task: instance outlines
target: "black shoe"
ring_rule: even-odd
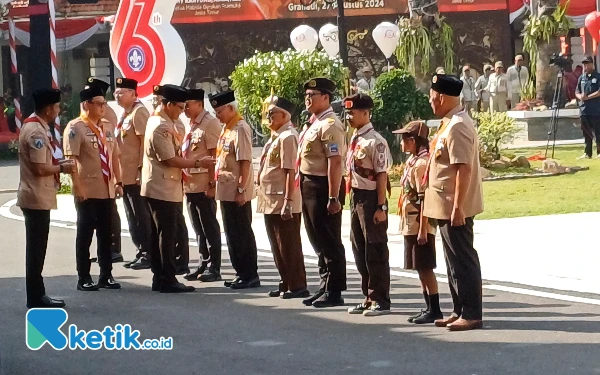
[[[237,283],[240,279],[239,276],[236,276],[233,280],[227,281],[224,282],[224,286],[230,288],[233,284]]]
[[[90,279],[88,280],[79,280],[77,284],[77,290],[84,291],[95,291],[99,290],[99,289],[98,285],[94,284],[92,280]]]
[[[306,289],[301,289],[303,290],[285,292],[279,296],[283,299],[305,298],[310,296],[310,292]]]
[[[115,290],[117,289],[121,289],[121,285],[117,282],[115,280],[112,276],[108,277],[109,278],[102,277],[98,279],[98,285],[97,283],[98,288],[109,289]]]
[[[306,306],[312,306],[313,302],[317,300],[319,298],[324,294],[324,291],[317,291],[313,296],[302,301],[302,303]]]
[[[95,263],[99,260],[98,259],[97,257],[93,257],[91,258],[90,259],[90,263]]]
[[[125,261],[121,253],[120,253],[115,256],[114,254],[112,258],[112,263],[117,263]]]
[[[231,285],[230,289],[243,289],[256,288],[261,286],[259,277],[258,276],[253,279],[247,281],[240,279],[235,283]]]
[[[38,300],[34,302],[28,302],[27,304],[27,308],[62,308],[66,305],[64,301],[59,299],[55,299],[51,298],[46,295],[44,295]]]
[[[132,265],[137,262],[138,259],[133,260],[128,262],[125,262],[123,265],[124,268],[130,268],[131,266]]]
[[[436,313],[434,312],[426,311],[424,314],[417,318],[413,320],[414,325],[415,324],[431,324],[435,322],[436,320],[443,319],[443,314],[441,311]]]
[[[409,323],[413,323],[415,319],[416,319],[420,317],[427,312],[427,310],[423,310],[423,308],[420,312],[414,315],[409,317],[408,320]]]
[[[318,308],[325,308],[329,307],[342,306],[344,305],[344,301],[339,292],[335,293],[331,292],[325,292],[322,296],[315,300],[312,304],[313,307]]]
[[[129,268],[133,270],[151,269],[151,262],[145,257],[141,257],[134,262],[130,264]]]
[[[153,292],[157,292],[161,290],[160,289],[161,283],[159,282],[153,281],[152,284],[151,289]]]
[[[187,286],[181,283],[178,282],[173,284],[169,284],[161,283],[160,286],[160,293],[187,293],[194,292],[195,288],[192,286]]]
[[[222,278],[219,271],[215,270],[208,269],[201,274],[198,279],[202,282],[215,282],[220,281],[223,279]]]
[[[176,267],[176,275],[185,275],[190,273],[190,271],[189,267],[185,266],[179,266],[181,267]]]
[[[268,296],[273,298],[275,297],[279,297],[283,295],[283,294],[284,293],[279,290],[273,290],[268,293]]]

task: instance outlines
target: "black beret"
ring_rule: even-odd
[[[122,88],[134,90],[137,90],[138,82],[137,80],[126,78],[118,78],[116,81],[116,88]]]
[[[188,100],[190,100],[203,101],[205,96],[205,91],[202,89],[188,89]]]
[[[100,97],[104,97],[104,93],[100,87],[96,85],[91,85],[93,86],[85,86],[83,90],[80,93],[80,102],[90,101],[91,100],[95,97],[100,96]]]
[[[459,97],[461,93],[463,86],[463,82],[457,78],[453,76],[442,74],[435,74],[432,78],[432,82],[431,89],[441,94],[450,96]]]
[[[276,96],[273,96],[271,101],[271,105],[275,105],[274,106],[284,110],[291,114],[294,114],[296,110],[296,105],[284,98]]]
[[[99,86],[102,91],[104,96],[108,90],[110,86],[107,82],[100,80],[96,78],[90,77],[87,81],[86,86]]]
[[[310,89],[317,90],[331,94],[333,94],[336,90],[336,84],[331,80],[327,78],[321,77],[317,77],[307,81],[304,85],[304,89],[306,90]]]
[[[353,109],[363,110],[364,109],[372,109],[374,106],[374,102],[370,96],[363,93],[356,93],[358,94],[351,95],[345,98],[344,99],[344,108],[348,110]]]
[[[234,91],[229,90],[224,92],[215,94],[209,95],[209,99],[211,104],[213,108],[217,108],[235,101],[235,96]]]
[[[156,95],[162,95],[163,99],[171,102],[187,102],[188,93],[186,89],[182,87],[169,84],[165,84],[167,85],[159,86],[158,90],[160,93]],[[155,85],[155,93],[158,91]]]
[[[52,105],[61,102],[61,91],[57,89],[40,89],[33,92],[32,95],[36,107]]]

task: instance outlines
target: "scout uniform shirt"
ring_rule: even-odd
[[[258,198],[258,205],[257,212],[267,214],[280,214],[284,204],[285,193],[287,184],[286,169],[294,171],[298,146],[298,133],[290,121],[279,129],[273,132],[270,140],[263,149],[261,157],[261,163],[259,175]],[[301,197],[299,189],[295,189],[293,194],[290,198],[292,199],[292,213],[300,213],[302,209]],[[294,172],[290,178],[294,178]]]
[[[143,157],[142,142],[142,138],[145,134],[146,126],[149,116],[149,112],[142,103],[137,102],[129,113],[124,112],[119,122],[116,127],[115,132],[121,153],[120,158],[120,162],[123,185],[134,185],[138,183],[139,179],[139,168],[142,164]]]
[[[227,201],[235,201],[235,198],[240,177],[240,165],[239,161],[250,161],[249,173],[245,188],[245,197],[246,201],[252,200],[254,196],[254,169],[252,165],[252,151],[251,128],[241,116],[237,115],[230,123],[223,127],[217,147],[217,160],[215,168],[215,173],[217,182],[216,195],[216,200]],[[234,124],[233,126],[229,128],[230,124]]]
[[[425,148],[417,155],[413,155],[406,161],[405,168],[401,181],[401,193],[399,202],[400,226],[401,234],[406,236],[411,235],[418,235],[420,227],[420,223],[421,205],[423,204],[422,197],[425,191],[425,186],[423,183],[423,179],[426,172],[429,155]],[[435,227],[428,223],[428,233],[435,235],[436,231]]]
[[[183,154],[186,159],[200,160],[204,157],[210,156],[209,150],[217,148],[219,138],[222,128],[221,123],[204,109],[196,118],[190,121],[190,131],[186,136],[182,148]],[[213,176],[209,176],[207,168],[192,168],[185,171],[188,175],[184,184],[184,189],[185,193],[202,193],[207,191]]]
[[[59,178],[58,174],[54,176],[36,176],[33,170],[34,164],[57,165],[59,159],[56,154],[56,149],[60,150],[60,148],[53,144],[49,126],[40,118],[33,114],[30,118],[26,119],[20,131],[19,140],[20,180],[17,198],[17,206],[23,208],[41,210],[49,210],[57,208],[56,194],[59,184]]]
[[[463,211],[466,218],[473,217],[483,211],[483,199],[480,173],[479,152],[479,143],[475,127],[472,120],[461,107],[457,107],[446,116],[432,144],[433,151],[429,159],[428,176],[428,186],[425,192],[425,200],[424,215],[429,218],[444,220],[450,220],[453,208],[456,185],[456,169],[451,166],[457,164],[467,164],[471,166],[471,175],[469,185],[463,198]]]
[[[345,156],[346,148],[346,142],[344,125],[337,117],[331,107],[328,110],[317,116],[317,120],[309,127],[306,129],[300,137],[299,152],[299,172],[306,175],[321,176],[327,176],[328,168],[328,163],[327,158],[334,156]]]
[[[356,130],[351,140],[350,149],[348,153],[347,168],[350,171],[351,183],[352,188],[366,190],[377,190],[376,174],[383,172],[387,172],[391,164],[391,154],[387,142],[373,127],[371,122]]]
[[[117,143],[114,134],[114,126],[105,119],[100,120],[100,127],[91,123],[89,119],[78,117],[67,124],[63,135],[64,150],[65,156],[75,156],[77,160],[77,173],[87,199],[102,199],[115,198],[115,180],[113,170],[113,163],[118,162],[119,153]]]
[[[144,157],[142,169],[141,186],[141,195],[150,198],[172,202],[183,202],[182,171],[180,168],[169,167],[161,162],[177,156],[181,156],[181,138],[175,127],[175,123],[159,108],[149,119],[147,124],[144,145]]]

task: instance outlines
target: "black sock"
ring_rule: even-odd
[[[424,300],[425,300],[427,308],[426,307],[426,311],[430,311],[431,306],[430,301],[429,295],[428,295],[427,291],[423,291]]]
[[[433,295],[429,295],[429,297],[431,308],[430,312],[436,313],[441,312],[439,298],[439,294],[431,294]]]

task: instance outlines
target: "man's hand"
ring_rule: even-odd
[[[212,157],[208,156],[206,156],[201,159],[197,160],[199,161],[199,167],[204,168],[208,168],[216,164],[216,159]]]
[[[69,159],[59,162],[59,166],[60,164],[62,166],[63,172],[61,173],[72,174],[76,172],[76,166],[75,161],[71,159]]]
[[[427,244],[428,241],[427,234],[428,236],[427,225],[425,225],[420,228],[417,239],[418,245],[423,245]]]
[[[240,207],[244,205],[245,205],[246,201],[245,197],[245,193],[241,193],[237,192],[235,197],[235,201]]]
[[[215,198],[216,192],[216,187],[211,187],[209,186],[206,192],[206,196],[209,198]]]
[[[120,198],[122,198],[124,194],[122,185],[116,185],[115,188],[115,195],[117,199]]]
[[[465,217],[464,213],[461,208],[457,207],[454,207],[453,210],[451,217],[451,225],[454,226],[461,226],[465,225]]]
[[[292,207],[291,202],[286,200],[284,206],[282,207],[281,214],[282,220],[288,220],[292,219]]]
[[[379,224],[386,221],[387,217],[386,218],[386,213],[382,210],[378,209],[375,213],[373,219],[373,220],[375,224]]]
[[[341,205],[339,201],[332,202],[331,199],[328,203],[327,208],[329,215],[333,215],[336,214],[341,211]]]
[[[581,96],[581,100],[584,101],[589,100],[589,96],[585,94],[584,94],[582,95]]]
[[[77,202],[82,202],[86,200],[87,198],[85,193],[82,188],[75,188],[74,186],[73,194]]]

